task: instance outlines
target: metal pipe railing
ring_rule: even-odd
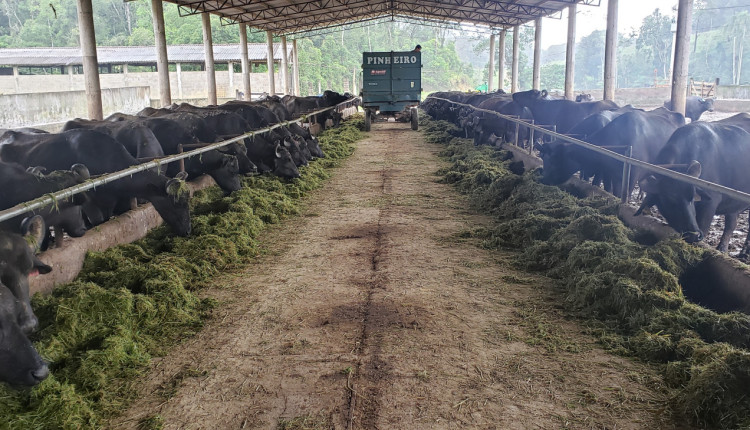
[[[0,211],[0,222],[55,203],[59,200],[70,198],[74,195],[141,172],[149,169],[158,168],[162,165],[177,161],[231,144],[259,134],[263,134],[278,128],[294,123],[300,123],[306,120],[306,116],[294,120],[284,121],[262,129],[252,131],[221,142],[210,143],[194,150],[164,157],[128,168],[120,171],[107,174],[88,180],[83,183],[49,194],[27,202],[21,203],[11,208]],[[340,105],[355,103],[356,98],[343,102],[338,105],[329,107],[312,112],[308,115],[315,115],[336,108]]]
[[[579,140],[560,133],[549,131],[540,126],[528,123],[490,110],[478,108],[471,105],[453,101],[443,98],[428,96],[425,101],[430,98],[436,100],[444,101],[461,106],[469,107],[477,111],[488,113],[525,126],[531,130],[535,130],[551,136],[557,139],[577,145],[630,165],[638,167],[648,171],[723,194],[737,200],[750,204],[750,194],[730,188],[711,182],[655,165],[617,153],[589,143],[584,141]]]

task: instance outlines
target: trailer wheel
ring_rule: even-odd
[[[369,109],[365,109],[364,131],[369,132],[371,129],[371,113]]]
[[[410,109],[411,115],[411,129],[414,130],[418,130],[418,112],[417,108],[412,108]]]

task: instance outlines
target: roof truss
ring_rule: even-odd
[[[484,26],[491,30],[506,28],[526,23],[540,17],[554,15],[563,9],[575,3],[599,5],[600,0],[166,0],[178,5],[179,13],[183,16],[207,12],[219,15],[223,24],[245,23],[251,27],[279,35],[292,34],[331,28],[356,23],[366,22],[389,17],[393,19],[400,18],[415,19],[436,23],[458,23]]]

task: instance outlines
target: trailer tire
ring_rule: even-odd
[[[365,110],[364,131],[369,132],[371,129],[371,113],[369,109],[365,109]]]
[[[417,129],[418,131],[418,112],[417,108],[412,108],[410,109],[411,115],[411,129],[416,131]]]

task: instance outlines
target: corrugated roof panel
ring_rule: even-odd
[[[83,64],[79,47],[56,47],[54,48],[16,48],[0,49],[0,65],[29,67],[38,66],[58,66],[79,65]],[[97,50],[97,57],[99,65],[110,64],[156,64],[156,48],[152,46],[118,47],[99,46]],[[169,63],[203,63],[205,58],[203,45],[173,45],[167,47]],[[228,62],[240,62],[240,44],[215,44],[214,49],[214,61],[219,63]],[[267,55],[267,45],[263,43],[248,43],[248,56],[250,61],[266,61]],[[274,43],[274,61],[281,61],[281,48],[279,43]],[[289,58],[291,56],[291,44],[287,46]]]

